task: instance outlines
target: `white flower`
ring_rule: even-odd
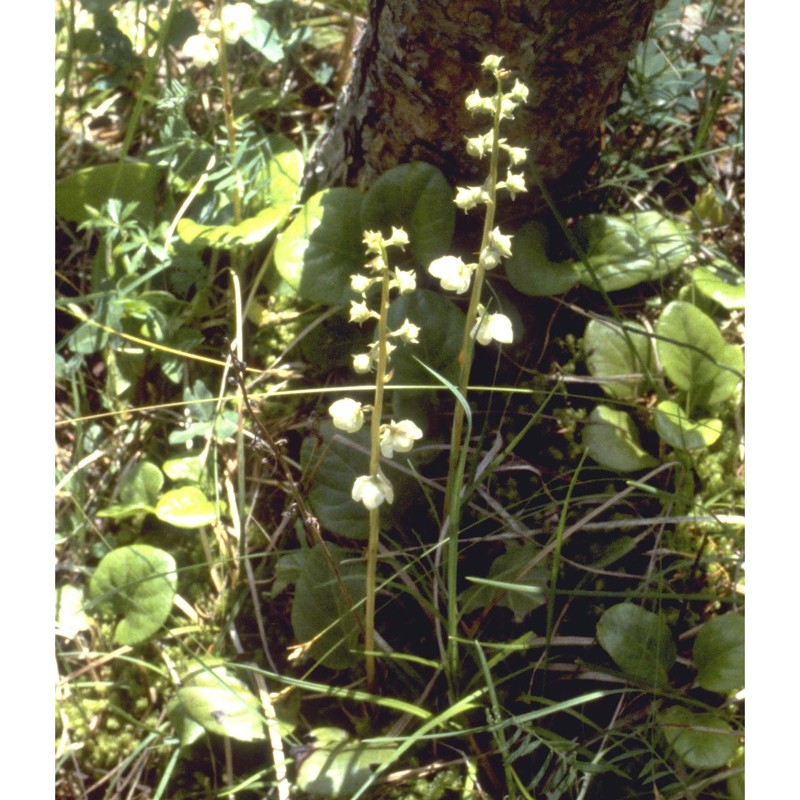
[[[363,503],[366,508],[370,510],[376,509],[385,501],[391,504],[394,498],[393,489],[390,483],[380,472],[377,476],[364,475],[357,478],[354,483],[351,496],[354,501]]]
[[[458,187],[455,201],[455,205],[461,209],[467,211],[473,208],[482,202],[486,202],[488,196],[483,187],[475,186],[470,187]]]
[[[249,4],[240,2],[230,5],[225,5],[222,10],[221,14],[222,20],[222,31],[226,43],[230,45],[235,44],[241,37],[246,35],[252,31],[254,24],[254,13],[252,8]]]
[[[518,192],[527,192],[527,188],[523,176],[519,174],[514,174],[509,171],[507,175],[506,180],[497,184],[497,188],[506,188],[513,200]]]
[[[523,103],[527,101],[529,94],[529,88],[517,79],[516,79],[513,87],[510,93],[512,99],[520,103]]]
[[[387,458],[391,458],[394,452],[408,452],[412,449],[414,441],[422,438],[423,434],[417,425],[411,420],[401,420],[398,424],[393,421],[389,424],[381,426],[380,444],[382,455]]]
[[[465,264],[460,257],[444,256],[434,260],[429,266],[428,270],[432,276],[439,279],[443,289],[454,291],[458,294],[464,294],[469,288],[474,264]]]
[[[416,272],[413,270],[404,270],[396,268],[394,272],[396,285],[401,295],[410,293],[415,291],[416,287]]]
[[[204,34],[198,34],[189,37],[184,44],[182,49],[184,54],[191,59],[196,67],[202,68],[210,64],[216,64],[219,58],[219,54],[216,45],[213,40]]]
[[[466,151],[471,156],[480,159],[486,154],[491,152],[493,134],[491,132],[484,135],[477,136],[472,138],[467,138]]]
[[[490,243],[496,248],[503,257],[507,258],[511,256],[511,242],[512,236],[502,234],[499,228],[495,227],[491,232],[489,236]]]
[[[498,70],[504,57],[497,55],[487,55],[482,62],[482,67],[487,71],[493,72]]]
[[[350,398],[343,398],[333,402],[329,408],[329,413],[332,417],[334,426],[339,429],[351,433],[355,433],[363,427],[365,421],[363,410],[361,403]]]
[[[508,95],[504,95],[501,100],[500,119],[514,119],[513,113],[519,104],[515,99]]]
[[[364,374],[369,373],[372,367],[372,359],[371,354],[367,353],[353,355],[353,369],[358,374]]]
[[[512,165],[516,166],[525,162],[527,158],[528,148],[509,146],[505,148],[509,156]]]
[[[418,343],[418,339],[420,328],[409,320],[406,318],[401,327],[396,330],[389,333],[390,336],[401,339],[409,343]]]
[[[373,279],[363,275],[355,274],[351,276],[350,282],[352,290],[360,294],[364,294],[373,282]]]
[[[385,245],[382,234],[378,231],[369,230],[364,232],[363,241],[364,244],[368,253],[379,255],[382,253],[382,249]]]
[[[359,324],[373,317],[377,318],[378,314],[370,310],[364,301],[361,302],[351,301],[350,317],[350,321]]]
[[[493,111],[492,98],[483,98],[477,89],[476,89],[467,96],[465,103],[467,110],[473,113],[481,111]]]
[[[404,229],[392,226],[392,232],[390,238],[385,241],[385,246],[399,246],[401,249],[409,244],[409,238]]]
[[[478,321],[473,328],[471,332],[471,336],[476,339],[479,344],[486,345],[493,340],[503,343],[511,343],[513,339],[513,331],[510,319],[505,315],[500,313],[488,314],[484,313],[483,308],[479,306]]]

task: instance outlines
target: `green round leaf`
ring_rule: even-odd
[[[200,480],[205,469],[206,459],[201,455],[188,455],[181,458],[171,459],[163,463],[163,470],[167,477],[174,481],[181,481],[183,480],[196,482]]]
[[[656,271],[656,260],[634,226],[628,221],[620,217],[597,214],[580,219],[576,225],[575,232],[586,253],[586,258],[594,274],[584,268],[580,281],[593,290],[597,288],[596,280],[606,292],[622,290],[652,279]]]
[[[588,216],[578,221],[575,232],[586,253],[587,260],[595,275],[586,268],[580,280],[590,288],[597,288],[596,281],[608,292],[626,289],[646,281],[656,280],[682,265],[691,253],[687,225],[668,219],[655,210],[616,217],[598,214]]]
[[[260,702],[244,683],[233,675],[223,666],[218,666],[198,671],[185,680],[176,694],[181,707],[189,718],[210,732],[247,742],[261,740],[266,737]]]
[[[86,205],[98,209],[111,198],[116,198],[124,204],[134,202],[139,203],[133,216],[145,223],[153,221],[158,185],[163,174],[162,168],[150,164],[128,161],[117,163],[85,168],[56,182],[56,214],[72,222],[83,223],[91,218]]]
[[[640,446],[638,433],[629,414],[604,405],[598,405],[591,413],[583,432],[583,444],[593,459],[602,466],[622,472],[641,470],[656,464],[656,460]]]
[[[600,644],[624,672],[634,679],[648,685],[664,685],[667,681],[667,674],[676,657],[676,649],[670,630],[663,618],[636,605],[626,602],[614,606],[605,611],[597,625],[597,637]]]
[[[157,503],[155,511],[157,517],[168,524],[183,528],[195,528],[205,525],[213,524],[217,518],[215,507],[197,486],[184,486],[170,491],[164,494]]]
[[[512,286],[518,291],[531,296],[551,296],[565,293],[578,283],[581,276],[581,271],[574,261],[552,262],[547,255],[549,234],[546,225],[540,221],[534,221],[525,224],[514,234],[512,242],[512,256],[505,261],[506,272]]]
[[[357,651],[360,628],[347,599],[321,548],[317,545],[308,551],[300,566],[295,585],[295,593],[291,613],[292,628],[299,643],[312,642],[307,654],[320,664],[332,669],[344,669],[352,667],[361,661],[362,657]],[[349,600],[355,605],[365,597],[365,563],[345,563],[348,552],[334,545],[327,545],[328,551],[349,594]]]
[[[689,766],[698,769],[716,769],[725,765],[735,756],[739,743],[739,737],[725,720],[711,712],[695,713],[682,706],[673,706],[660,715],[660,723],[665,736],[676,757]]]
[[[91,579],[90,588],[91,597],[110,607],[124,618],[117,624],[114,640],[124,645],[133,645],[144,641],[159,630],[170,614],[177,584],[176,565],[171,555],[160,549],[147,545],[132,545],[113,550],[102,559]]]
[[[691,400],[709,408],[717,405],[731,397],[741,381],[744,367],[744,357],[740,347],[726,343],[714,321],[695,306],[685,302],[673,301],[664,310],[656,326],[657,341],[656,345],[661,362],[668,377],[678,388],[689,393]]]
[[[361,221],[363,230],[379,230],[386,236],[390,235],[392,227],[403,228],[409,236],[411,251],[419,264],[425,266],[435,259],[446,254],[450,246],[455,226],[455,206],[453,200],[453,191],[442,172],[433,165],[421,162],[411,162],[394,167],[381,175],[365,196],[361,211]]]
[[[288,284],[304,298],[313,302],[328,304],[344,304],[354,297],[350,284],[350,276],[361,270],[366,259],[360,216],[362,195],[358,190],[349,188],[334,188],[324,190],[314,195],[305,203],[292,223],[280,235],[275,252],[275,261],[278,272]]]
[[[728,262],[722,259],[717,259],[710,266],[698,267],[692,271],[691,280],[694,287],[704,296],[714,301],[727,310],[741,309],[745,307],[745,293],[744,276]]]
[[[698,682],[701,687],[709,691],[727,693],[744,687],[744,651],[745,625],[743,616],[735,613],[729,613],[710,620],[704,624],[696,636],[693,653],[698,672]]]
[[[688,450],[705,448],[715,443],[719,438],[723,430],[723,424],[721,420],[711,418],[693,421],[688,418],[682,408],[672,400],[665,400],[658,404],[655,414],[655,427],[662,440],[674,448]]]
[[[641,324],[631,321],[623,321],[628,338],[617,322],[593,319],[587,325],[584,336],[584,348],[587,354],[587,367],[592,377],[609,379],[601,383],[601,387],[606,394],[619,400],[633,400],[640,396],[646,387],[645,368],[653,370],[653,352],[648,332]]]
[[[99,517],[115,519],[124,519],[137,516],[142,517],[148,513],[152,513],[159,498],[159,494],[164,482],[164,475],[158,467],[150,462],[144,461],[133,465],[124,475],[119,495],[120,503],[97,512]]]
[[[375,767],[391,761],[394,756],[394,748],[371,744],[350,739],[346,731],[336,728],[316,728],[309,735],[315,740],[310,754],[301,762],[297,775],[297,787],[314,797],[344,800],[353,796],[372,776]]]
[[[265,240],[287,219],[299,197],[304,162],[301,152],[287,139],[279,134],[270,134],[259,143],[263,165],[253,180],[256,190],[248,205],[251,214],[237,224],[204,225],[187,218],[180,219],[176,230],[183,242],[189,245],[199,245],[222,249],[229,249],[243,245],[253,245]]]

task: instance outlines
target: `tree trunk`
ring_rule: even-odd
[[[371,0],[368,20],[355,50],[352,76],[340,96],[330,129],[320,142],[306,172],[306,194],[331,185],[370,186],[381,173],[398,164],[418,159],[437,165],[454,184],[482,182],[486,168],[465,154],[464,138],[486,127],[485,119],[473,119],[464,106],[465,96],[477,86],[493,92],[479,68],[486,54],[505,54],[504,64],[531,89],[527,104],[503,130],[510,144],[529,147],[529,158],[550,191],[562,195],[580,185],[596,157],[601,124],[609,107],[618,99],[627,65],[662,0],[421,0]],[[532,181],[528,181],[531,192],[524,204],[535,207],[540,199]]]

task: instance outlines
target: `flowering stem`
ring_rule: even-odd
[[[464,463],[461,450],[469,445],[462,441],[465,415],[465,410],[461,403],[456,402],[451,437],[451,451],[445,497],[445,513],[448,526],[447,571],[448,623],[448,661],[452,680],[456,677],[459,667],[457,638],[459,617],[457,603],[458,543]],[[474,354],[475,340],[472,333],[478,313],[486,269],[483,258],[479,256],[467,312],[462,345],[458,358],[460,367],[458,389],[462,397],[466,399]],[[501,112],[502,94],[501,79],[496,75],[497,88],[495,103],[489,174],[489,198],[487,202],[480,251],[481,255],[489,243],[495,219]]]
[[[379,311],[377,347],[378,351],[374,400],[371,416],[371,444],[369,474],[373,478],[377,478],[380,472],[380,433],[386,375],[388,364],[388,314],[390,291],[390,274],[386,247],[382,244],[380,257],[384,266],[381,278],[381,294]],[[377,507],[369,510],[369,535],[367,549],[366,573],[365,636],[365,666],[367,685],[370,690],[374,689],[375,681],[374,643],[377,558],[380,523],[380,509]]]

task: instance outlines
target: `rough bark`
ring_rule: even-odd
[[[338,101],[331,127],[320,143],[306,173],[307,194],[330,185],[370,185],[383,172],[400,163],[419,159],[439,166],[454,184],[482,180],[481,165],[464,153],[464,137],[485,128],[485,119],[474,120],[464,109],[464,97],[478,85],[488,86],[478,65],[488,53],[505,54],[504,64],[530,88],[529,102],[503,130],[510,143],[530,147],[530,158],[547,186],[561,192],[578,186],[596,157],[601,124],[609,106],[618,99],[626,67],[661,0],[371,0],[367,24],[355,49],[353,72]],[[536,204],[535,190],[525,205]]]

